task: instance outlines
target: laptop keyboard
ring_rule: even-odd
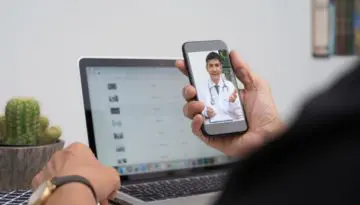
[[[121,191],[127,194],[139,199],[147,202],[188,196],[212,192],[221,191],[226,175],[227,174],[214,174],[202,176],[184,178],[178,179],[164,180],[160,181],[141,184],[133,185],[126,185],[121,187]],[[16,190],[18,191],[2,192],[0,190],[0,205],[26,205],[29,198],[32,192],[31,190]]]
[[[19,191],[1,192],[0,193],[0,205],[26,205],[28,200],[31,195],[31,190],[17,190]]]
[[[132,185],[128,185],[122,186],[120,190],[125,193],[146,202],[169,199],[173,198],[182,197],[201,194],[219,191],[221,191],[226,175],[227,174],[214,174],[210,175],[184,178],[178,179],[165,180],[140,184]]]

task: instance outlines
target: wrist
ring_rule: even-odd
[[[45,205],[56,204],[60,201],[64,201],[65,197],[67,202],[67,204],[76,204],[81,203],[86,201],[86,204],[92,204],[96,205],[97,203],[90,188],[84,184],[77,182],[70,182],[72,183],[65,184],[59,187],[55,190],[53,194],[52,193],[46,202]]]

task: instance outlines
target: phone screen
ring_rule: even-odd
[[[204,103],[205,106],[202,112],[205,120],[204,123],[204,128],[207,133],[212,135],[244,131],[246,128],[245,115],[240,96],[239,87],[242,85],[234,74],[227,49],[204,50],[187,52],[188,63],[191,70],[193,85],[196,87],[198,100]]]

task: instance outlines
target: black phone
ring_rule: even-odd
[[[205,119],[201,129],[204,135],[211,137],[228,136],[239,134],[246,132],[248,128],[248,125],[244,110],[243,103],[241,102],[239,88],[239,82],[233,71],[232,65],[227,46],[222,40],[210,40],[208,41],[197,41],[185,42],[182,47],[183,57],[188,70],[190,84],[196,88],[197,93],[196,100],[204,102],[205,107],[201,114],[205,117]]]

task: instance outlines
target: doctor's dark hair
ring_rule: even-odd
[[[221,58],[219,54],[215,52],[211,52],[207,55],[206,59],[206,63],[208,63],[208,61],[213,60],[219,60],[220,63],[222,63],[222,62]]]

